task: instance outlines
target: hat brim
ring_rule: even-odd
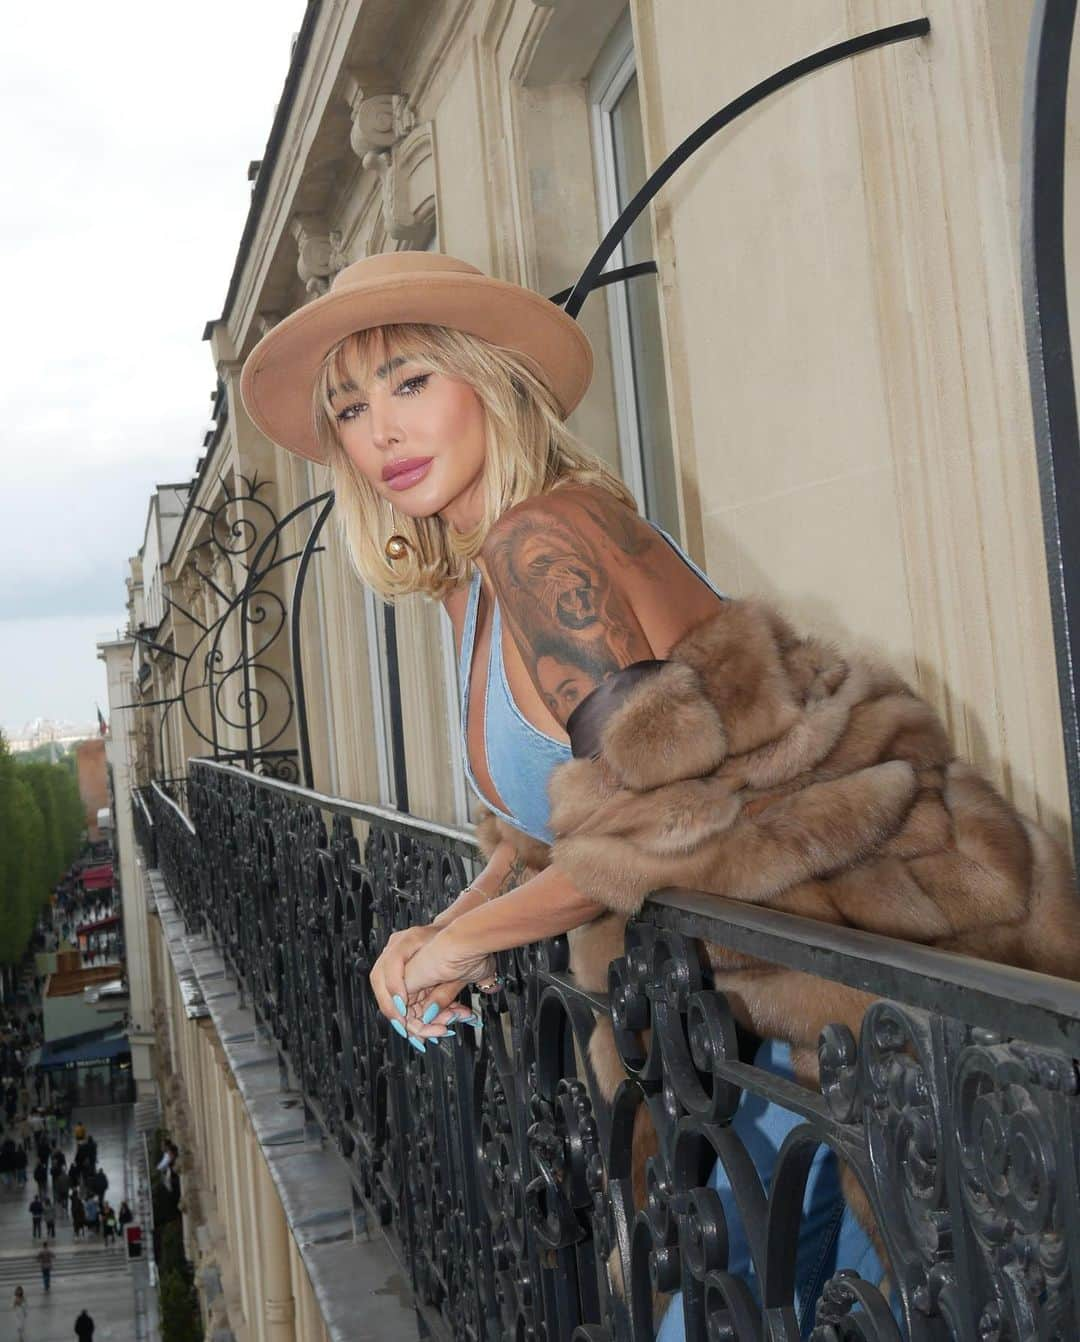
[[[549,388],[565,419],[580,402],[591,380],[593,361],[591,346],[577,322],[549,300],[525,288],[480,274],[462,272],[388,276],[336,289],[286,317],[260,340],[247,358],[241,375],[241,393],[248,415],[262,433],[288,451],[319,462],[326,460],[316,435],[313,396],[316,374],[330,350],[348,335],[377,326],[410,323],[438,325],[460,330],[525,357]]]

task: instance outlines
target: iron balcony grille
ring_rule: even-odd
[[[188,817],[156,786],[135,806],[148,862],[153,851],[189,930],[213,937],[278,1047],[312,1114],[347,1162],[356,1191],[408,1272],[418,1311],[434,1337],[502,1342],[504,1338],[651,1339],[653,1288],[682,1288],[688,1337],[799,1339],[793,1292],[796,1235],[809,1156],[825,1143],[848,1165],[865,1189],[889,1252],[901,1326],[877,1288],[845,1272],[827,1281],[816,1307],[814,1340],[1080,1337],[1075,1281],[1080,1243],[1078,1182],[1080,985],[690,892],[655,894],[627,930],[625,955],[611,966],[611,998],[582,992],[568,972],[564,937],[502,955],[505,992],[483,1003],[484,1025],[420,1056],[388,1029],[364,983],[367,970],[391,931],[434,917],[462,887],[476,851],[469,834],[212,763],[191,762]],[[867,1013],[860,1041],[838,1027],[823,1035],[820,1094],[739,1059],[732,1013],[703,968],[703,938],[882,997]],[[801,1119],[782,1151],[769,1196],[729,1121],[743,1092],[786,1107]],[[726,1227],[704,1179],[718,1155],[726,1164],[763,1291],[760,1300],[726,1270]],[[609,1106],[584,1060],[597,1013],[611,1013],[628,1078]],[[636,1201],[628,1159],[635,1110],[644,1103],[660,1138],[643,1193]],[[630,1291],[616,1290],[610,1270],[617,1262]]]

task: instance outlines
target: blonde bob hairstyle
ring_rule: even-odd
[[[338,520],[360,578],[386,600],[420,591],[438,600],[471,576],[473,561],[494,522],[513,505],[570,481],[600,485],[636,511],[636,502],[621,481],[570,434],[545,384],[518,354],[449,327],[402,323],[353,333],[334,347],[320,366],[314,386],[315,429],[334,475]],[[459,533],[437,516],[414,519],[394,510],[356,469],[341,446],[329,395],[331,388],[370,386],[376,368],[397,357],[467,384],[475,391],[483,408],[487,445],[484,473],[484,511],[477,528]],[[394,533],[405,537],[411,549],[392,564],[384,552],[387,540]]]

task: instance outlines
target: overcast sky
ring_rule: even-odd
[[[0,329],[0,425],[4,470],[0,509],[0,724],[10,734],[36,715],[91,723],[97,701],[106,706],[105,679],[93,642],[123,626],[125,560],[140,546],[149,494],[155,483],[190,479],[208,418],[215,375],[202,327],[221,310],[249,203],[248,162],[261,157],[304,9],[303,0],[191,0],[179,7],[118,0],[104,6],[61,0],[56,5],[15,5],[5,17],[0,59],[0,162],[3,173],[0,249],[4,265],[5,319]]]

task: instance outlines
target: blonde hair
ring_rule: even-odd
[[[494,522],[515,504],[569,482],[600,485],[636,511],[636,504],[628,489],[601,461],[586,450],[566,427],[550,391],[520,355],[453,328],[419,324],[398,324],[356,332],[334,346],[320,367],[314,385],[315,430],[334,475],[338,520],[360,577],[385,600],[420,591],[438,599],[470,577],[474,560]],[[375,369],[396,356],[470,385],[482,404],[487,442],[482,518],[470,532],[457,532],[437,516],[416,519],[396,512],[357,471],[340,444],[329,390],[349,383],[361,387],[371,384]],[[390,563],[384,549],[392,534],[404,536],[411,548],[403,558]]]

